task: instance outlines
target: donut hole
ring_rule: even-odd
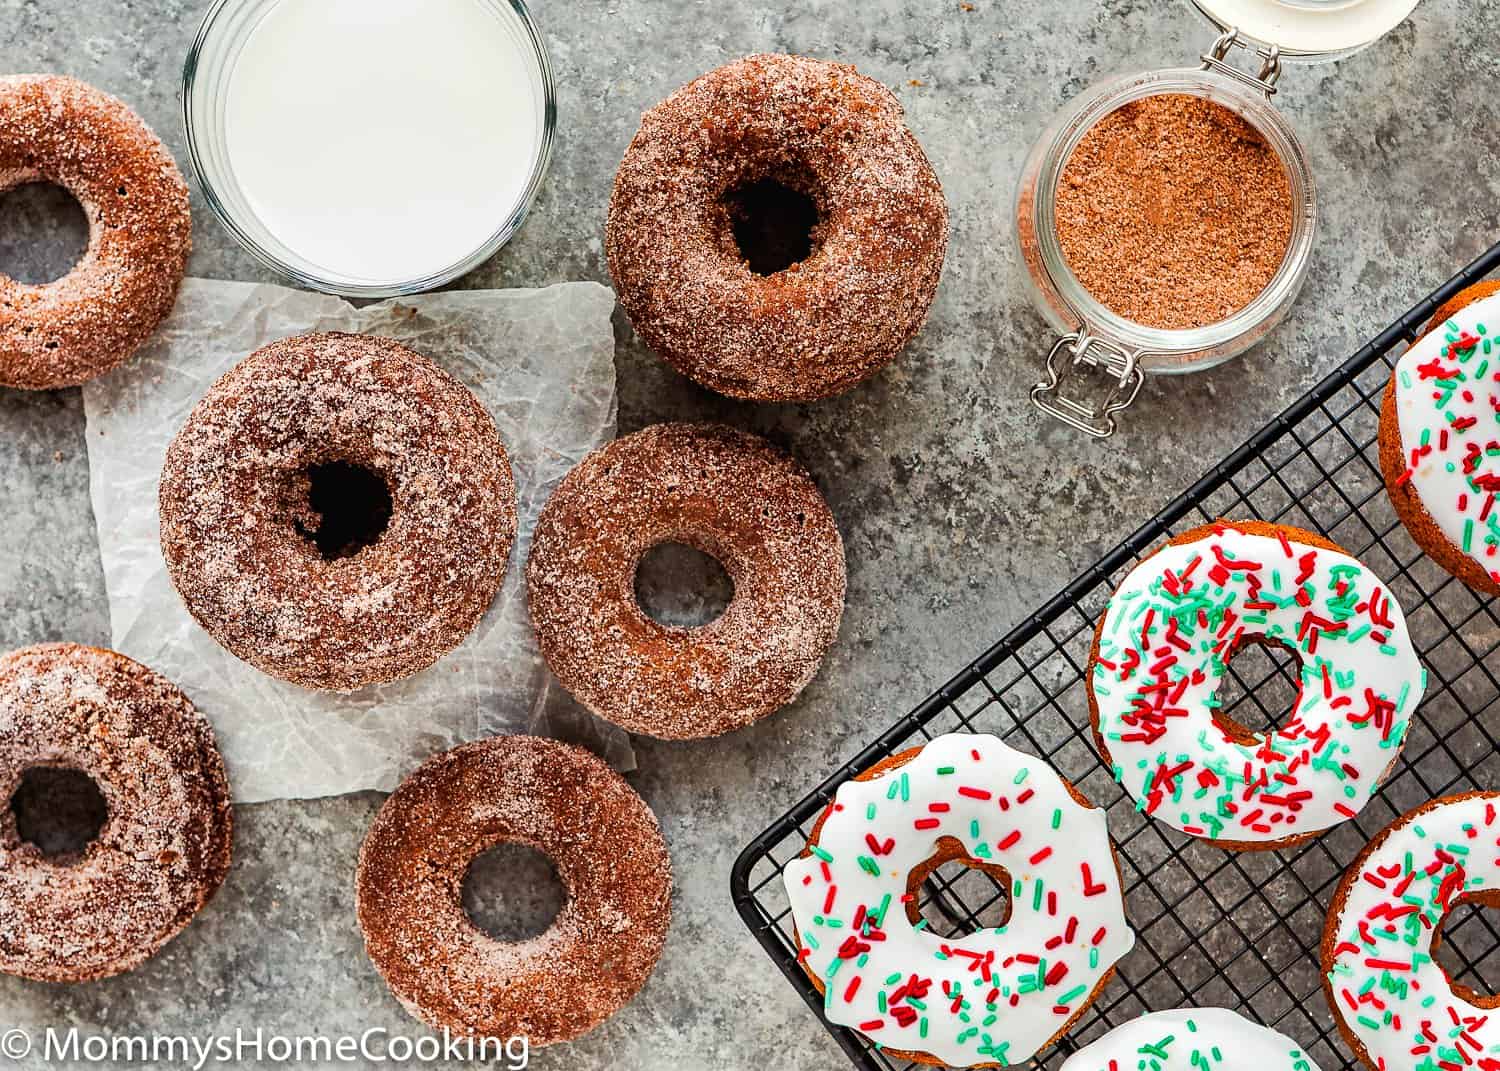
[[[721,617],[734,597],[735,586],[724,566],[716,557],[689,545],[676,542],[664,542],[649,549],[640,559],[634,577],[635,597],[643,612],[657,623],[672,627],[696,628],[706,626]]]
[[[1441,918],[1433,935],[1432,954],[1448,978],[1456,994],[1462,998],[1483,1007],[1500,1007],[1500,999],[1494,983],[1500,980],[1500,891],[1480,891],[1455,897]]]
[[[566,901],[565,890],[553,864],[546,855],[525,844],[505,842],[482,853],[472,861],[465,874],[462,885],[462,903],[469,920],[485,934],[497,940],[512,943],[532,938],[546,931],[561,912]]]
[[[47,858],[60,863],[78,859],[98,836],[108,818],[107,803],[97,783],[81,770],[66,767],[40,766],[25,770],[10,802],[18,836],[35,847]]]
[[[90,241],[90,227],[86,212],[78,200],[64,188],[48,182],[29,182],[0,192],[0,273],[22,284],[41,285],[53,282],[69,274],[86,254]]]
[[[394,506],[391,491],[385,479],[372,469],[350,461],[331,461],[308,467],[304,473],[307,485],[307,516],[297,518],[295,525],[302,536],[312,542],[325,561],[351,557],[379,541],[389,524]]]
[[[1243,745],[1254,746],[1279,727],[1300,706],[1302,662],[1297,653],[1283,642],[1262,637],[1245,640],[1230,654],[1225,674],[1216,693],[1218,705],[1213,712],[1213,720],[1228,737]]]
[[[783,179],[769,176],[755,179],[732,188],[725,193],[722,200],[728,216],[734,242],[742,259],[752,273],[762,276],[770,276],[799,264],[813,254],[815,246],[814,234],[820,220],[817,202],[805,189],[811,184],[796,178]]]
[[[970,857],[956,840],[943,838],[936,853],[913,870],[909,882],[909,890],[916,898],[908,906],[908,914],[914,924],[925,921],[927,930],[946,938],[961,938],[974,933],[1001,928],[1009,922],[1012,910],[1011,894],[1012,880],[1006,868]]]

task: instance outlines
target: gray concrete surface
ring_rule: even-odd
[[[1109,71],[1189,62],[1212,34],[1176,0],[864,0],[574,0],[536,0],[560,79],[562,127],[555,162],[534,214],[516,241],[463,284],[486,287],[606,278],[601,229],[612,173],[642,111],[693,75],[752,50],[796,51],[848,61],[895,87],[948,192],[954,233],[945,278],[928,327],[895,366],[844,397],[817,405],[759,406],[731,403],[690,385],[647,352],[617,317],[622,430],[667,418],[722,419],[763,432],[801,457],[826,491],[847,540],[850,588],[842,635],[820,675],[791,709],[731,737],[687,745],[639,740],[640,769],[631,779],[660,816],[677,864],[676,917],[665,959],[631,1007],[582,1041],[537,1054],[535,1068],[835,1069],[843,1058],[740,926],[727,895],[728,870],[740,846],[803,791],[1357,346],[1500,233],[1500,131],[1490,35],[1500,10],[1493,0],[1425,0],[1414,18],[1367,52],[1333,65],[1288,70],[1279,99],[1305,140],[1322,190],[1322,233],[1303,300],[1262,348],[1215,373],[1149,385],[1124,437],[1098,446],[1042,421],[1024,401],[1045,345],[1043,324],[1026,302],[1010,244],[1011,177],[1047,114]],[[234,870],[216,902],[163,954],[131,976],[70,989],[0,978],[0,1024],[125,1032],[416,1030],[364,959],[350,894],[356,850],[381,798],[371,794],[240,808]],[[108,640],[77,393],[0,393],[0,648],[62,638],[98,643]],[[186,158],[178,117],[179,64],[205,5],[197,0],[0,0],[0,72],[67,71],[124,97]],[[195,197],[194,275],[266,279]],[[0,212],[0,251],[17,270],[58,260],[60,247],[8,239],[65,211],[45,197]],[[512,890],[509,911],[537,925],[545,906]]]

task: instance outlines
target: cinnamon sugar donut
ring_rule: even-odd
[[[890,90],[846,65],[784,55],[756,55],[719,68],[691,82],[645,114],[615,179],[606,232],[607,259],[622,304],[643,341],[685,375],[722,394],[761,400],[811,400],[842,392],[887,364],[919,329],[935,295],[947,245],[947,209],[940,184]]]
[[[220,378],[201,399],[167,450],[159,491],[162,549],[171,578],[193,618],[231,653],[271,675],[306,687],[344,691],[403,678],[425,668],[460,643],[478,623],[501,586],[516,527],[516,494],[507,453],[487,412],[472,393],[429,360],[389,339],[350,334],[313,334],[281,340],[257,351]]]
[[[402,783],[382,807],[361,848],[356,882],[358,914],[368,955],[399,1001],[419,1020],[457,1035],[504,1038],[524,1035],[535,1046],[570,1040],[597,1026],[629,1002],[651,974],[664,946],[671,910],[671,860],[654,814],[624,780],[589,752],[552,740],[514,735],[469,743],[427,761]],[[504,842],[524,843],[549,857],[569,897],[552,926],[539,936],[519,942],[498,941],[479,930],[465,913],[460,892],[469,866],[481,853]]]
[[[41,390],[76,385],[110,370],[131,355],[172,308],[190,249],[191,224],[187,186],[165,146],[126,105],[97,89],[69,77],[45,75],[0,76],[0,192],[34,181],[52,182],[68,190],[80,203],[90,223],[90,243],[80,262],[63,278],[44,285],[22,284],[0,273],[0,386]]]
[[[210,726],[176,685],[144,666],[109,650],[57,643],[29,647],[0,657],[0,799],[11,800],[26,771],[40,767],[75,769],[91,777],[105,798],[109,817],[79,857],[49,857],[21,838],[12,808],[0,810],[0,972],[41,981],[81,982],[133,970],[178,934],[217,891],[230,864],[232,815],[225,769]]]
[[[565,688],[595,713],[631,731],[675,740],[711,736],[741,728],[788,704],[812,678],[837,634],[843,610],[846,580],[843,544],[833,517],[811,477],[797,463],[757,436],[715,425],[663,424],[630,435],[593,452],[564,478],[541,512],[527,566],[530,611],[541,651]],[[643,554],[657,545],[676,542],[690,546],[720,561],[734,584],[734,597],[720,618],[698,628],[661,625],[643,613],[634,594],[633,580]]]

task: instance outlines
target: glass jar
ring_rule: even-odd
[[[1015,239],[1034,303],[1057,334],[1046,359],[1046,377],[1031,390],[1031,399],[1043,411],[1094,437],[1106,438],[1117,429],[1117,415],[1136,399],[1146,375],[1187,373],[1212,368],[1257,344],[1286,316],[1298,295],[1311,258],[1317,218],[1316,186],[1306,154],[1288,120],[1272,103],[1283,58],[1311,61],[1332,59],[1366,47],[1408,14],[1417,0],[1191,0],[1221,31],[1199,66],[1138,72],[1109,78],[1085,91],[1054,117],[1026,156],[1015,197]],[[1056,197],[1063,172],[1078,144],[1100,119],[1132,101],[1163,94],[1192,95],[1225,107],[1256,128],[1283,166],[1293,207],[1291,232],[1281,263],[1263,290],[1249,303],[1221,321],[1190,329],[1162,329],[1134,322],[1108,309],[1085,288],[1068,266],[1056,228]],[[1295,43],[1341,47],[1284,53],[1276,41],[1253,38],[1221,20],[1228,13],[1260,19],[1255,25]],[[1259,62],[1255,73],[1232,64],[1235,49],[1253,54]],[[1088,377],[1103,381],[1102,394],[1083,396]]]
[[[529,173],[513,206],[500,216],[475,220],[476,237],[470,250],[450,264],[397,278],[362,279],[334,270],[299,253],[267,224],[242,185],[230,151],[227,119],[230,86],[236,64],[254,32],[274,7],[287,0],[214,0],[184,63],[183,116],[191,165],[209,207],[239,243],[268,267],[309,288],[356,298],[380,298],[420,292],[437,287],[479,266],[516,234],[535,199],[550,160],[556,125],[556,92],[553,72],[545,46],[523,0],[474,0],[523,57],[524,80],[531,88],[538,132],[532,152]],[[379,122],[378,114],[365,121]]]

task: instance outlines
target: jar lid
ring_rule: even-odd
[[[1274,46],[1284,55],[1308,58],[1333,58],[1367,46],[1399,25],[1417,5],[1420,0],[1192,0],[1195,6],[1222,29],[1235,28],[1241,36],[1261,45]]]

